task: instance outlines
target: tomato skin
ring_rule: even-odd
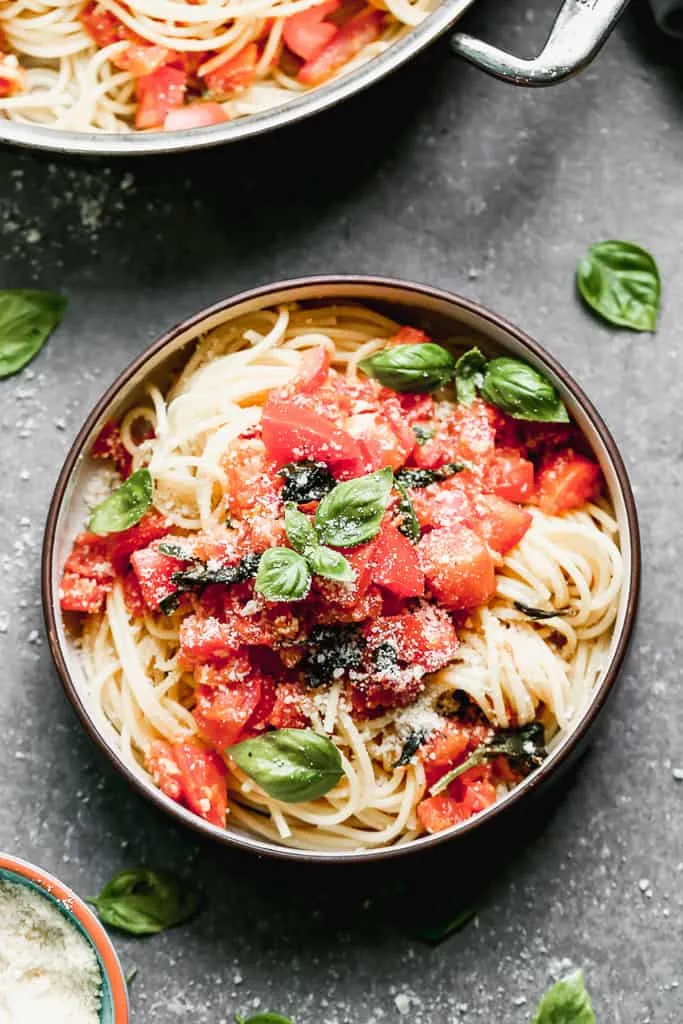
[[[137,579],[145,605],[151,610],[158,610],[162,600],[170,595],[176,588],[172,580],[174,574],[182,569],[183,561],[159,552],[155,545],[133,552],[131,556],[131,565]]]
[[[138,524],[122,532],[109,535],[107,540],[113,564],[118,574],[122,574],[127,568],[130,555],[138,550],[146,547],[154,541],[163,537],[168,533],[170,524],[162,514],[153,508],[143,516]]]
[[[535,492],[534,473],[533,463],[521,456],[517,450],[505,448],[497,448],[489,460],[484,473],[483,489],[485,493],[492,493],[498,497],[509,501],[522,503],[531,501]]]
[[[94,578],[70,572],[65,572],[60,582],[59,593],[60,606],[62,610],[87,614],[99,613],[103,608],[110,585],[99,582]]]
[[[524,536],[532,523],[532,516],[527,510],[513,503],[491,494],[482,494],[475,501],[478,517],[476,525],[477,532],[483,537],[490,548],[503,556],[518,544]]]
[[[420,748],[419,753],[420,760],[427,766],[436,767],[450,767],[461,760],[470,745],[472,728],[454,720],[445,720],[442,728],[431,736],[427,742]]]
[[[408,611],[389,616],[378,616],[363,626],[362,631],[371,652],[388,642],[395,648],[399,661],[411,666],[418,665],[425,672],[436,671],[453,661],[458,645],[457,633],[447,613],[427,604],[423,604],[415,611]]]
[[[196,688],[196,704],[192,712],[201,735],[213,746],[223,751],[238,741],[261,701],[262,688],[260,679],[254,672],[243,680],[235,681],[222,677],[220,669],[212,667],[211,671],[215,673],[217,681],[210,685],[201,685]]]
[[[161,45],[131,42],[122,52],[111,58],[114,65],[122,70],[130,71],[133,76],[138,77],[153,73],[173,58],[173,51]]]
[[[419,554],[427,585],[438,602],[448,609],[472,609],[484,604],[494,595],[496,586],[493,560],[481,538],[472,530],[464,526],[454,528],[438,529],[422,537],[418,545]]]
[[[227,810],[227,767],[219,755],[190,741],[174,744],[173,753],[179,768],[184,801],[189,809],[208,822],[220,827],[224,827]]]
[[[156,740],[151,745],[146,755],[145,766],[152,777],[154,782],[161,791],[177,802],[181,802],[183,790],[180,775],[180,769],[176,760],[172,744],[164,740]]]
[[[304,351],[301,356],[301,369],[287,390],[292,390],[299,393],[309,394],[314,393],[328,382],[331,356],[327,346],[321,345]],[[337,6],[337,0],[331,0]]]
[[[115,570],[113,565],[109,546],[105,538],[88,532],[83,532],[76,537],[71,551],[66,560],[64,568],[65,572],[91,578],[100,583],[111,583],[115,577]]]
[[[599,495],[602,482],[602,475],[599,465],[591,459],[568,448],[567,450],[549,454],[543,458],[537,474],[537,497],[539,508],[548,514],[555,515],[576,508]]]
[[[302,709],[301,704],[305,696],[304,688],[298,683],[280,683],[276,689],[275,702],[270,715],[269,722],[275,729],[290,728],[305,728],[309,723],[308,719]]]
[[[254,81],[258,59],[258,47],[256,43],[250,43],[229,60],[221,64],[213,70],[205,72],[199,67],[199,75],[205,78],[207,88],[213,96],[229,96],[246,90]],[[207,65],[213,63],[209,61]]]
[[[122,581],[124,599],[127,610],[133,618],[140,618],[144,616],[147,607],[143,598],[142,592],[136,576],[132,569],[124,574]]]
[[[368,7],[343,25],[323,50],[314,58],[306,62],[298,72],[297,80],[305,85],[312,86],[320,84],[328,79],[372,42],[380,36],[384,26],[384,15],[381,11]]]
[[[80,14],[79,19],[87,34],[92,38],[99,48],[104,48],[125,38],[123,24],[105,8],[98,3],[89,3]]]
[[[365,462],[364,471],[371,472],[388,466],[395,470],[403,466],[416,440],[412,434],[409,445],[405,443],[405,437],[399,437],[394,427],[383,412],[364,412],[352,416],[347,420],[346,429],[355,438],[363,453]]]
[[[337,26],[324,21],[327,16],[337,10],[340,5],[340,0],[323,0],[325,1],[309,9],[290,16],[285,19],[283,33],[284,42],[291,51],[306,62],[315,59],[337,33]]]
[[[441,483],[436,483],[423,488],[410,489],[410,497],[421,528],[444,528],[463,524],[471,526],[475,523],[477,517],[471,493],[458,474]]]
[[[431,340],[430,336],[421,330],[410,326],[403,326],[399,328],[398,332],[389,339],[389,345],[399,345],[429,343]]]
[[[417,817],[424,830],[430,834],[435,834],[463,821],[468,817],[460,803],[446,792],[436,796],[428,797],[420,802],[417,807]]]
[[[240,646],[241,642],[233,625],[222,622],[218,619],[210,616],[191,615],[184,618],[181,624],[179,633],[180,645],[180,654],[183,665],[189,668],[198,665],[222,660],[230,657]]]
[[[106,460],[112,459],[120,476],[125,480],[130,475],[132,468],[132,456],[124,446],[119,429],[116,423],[112,421],[107,421],[93,443],[90,452],[90,457]]]
[[[333,421],[304,406],[276,397],[270,397],[265,404],[261,421],[263,441],[269,454],[279,466],[306,458],[327,463],[334,474],[344,478],[352,478],[364,473],[364,457],[356,439],[346,431],[337,427]]]
[[[281,484],[275,476],[276,466],[266,449],[264,442],[256,438],[240,439],[230,445],[221,462],[221,466],[227,476],[227,489],[230,512],[238,516],[247,515],[251,516],[255,513],[280,514],[281,503],[280,498]]]
[[[387,522],[383,524],[380,532],[374,542],[371,558],[374,566],[374,582],[399,598],[423,597],[425,583],[424,574],[420,566],[416,547],[392,524]]]
[[[185,70],[177,66],[164,65],[151,73],[138,77],[136,81],[136,94],[138,101],[135,122],[136,129],[153,129],[162,127],[169,112],[173,109],[182,106],[187,86],[187,74]]]
[[[183,131],[201,127],[205,127],[229,121],[230,117],[219,103],[207,101],[198,101],[169,111],[164,122],[164,131]]]

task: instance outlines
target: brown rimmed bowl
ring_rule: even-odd
[[[49,510],[42,556],[42,598],[50,646],[67,696],[89,735],[135,789],[176,820],[225,845],[291,860],[346,863],[397,857],[471,833],[500,818],[560,774],[581,748],[615,684],[633,630],[639,591],[641,555],[636,508],[626,470],[614,439],[592,403],[564,368],[536,342],[501,317],[464,298],[426,286],[382,277],[320,276],[275,283],[238,294],[200,312],[161,335],[115,380],[88,416],[70,450],[60,474]],[[86,682],[77,651],[59,610],[58,589],[62,567],[75,535],[82,529],[86,512],[85,493],[96,469],[87,454],[105,421],[122,416],[150,379],[162,384],[187,357],[197,337],[224,322],[260,308],[293,301],[319,303],[341,300],[358,302],[386,312],[400,322],[422,328],[437,338],[459,336],[482,345],[489,354],[504,354],[523,359],[543,371],[553,381],[601,465],[619,525],[625,576],[607,664],[592,697],[564,738],[556,745],[543,765],[487,811],[440,834],[423,836],[406,845],[354,852],[314,852],[281,846],[237,828],[219,829],[179,806],[126,764],[118,751],[115,730],[89,709]]]

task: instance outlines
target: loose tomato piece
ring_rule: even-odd
[[[270,715],[269,722],[275,729],[292,728],[305,728],[308,724],[308,718],[301,707],[305,697],[305,689],[298,683],[282,683],[277,686],[275,702]]]
[[[209,743],[218,749],[223,750],[237,742],[257,708],[261,699],[262,691],[260,678],[254,673],[240,681],[234,681],[221,677],[220,669],[215,669],[219,682],[214,685],[200,685],[196,692],[196,704],[193,710],[193,716],[202,735]]]
[[[346,429],[355,438],[363,453],[365,462],[364,471],[369,472],[388,466],[395,470],[403,466],[411,449],[401,442],[391,424],[383,414],[378,412],[364,412],[350,416],[346,422]],[[415,439],[413,434],[412,440],[414,445]]]
[[[138,102],[135,121],[136,128],[141,129],[159,128],[163,126],[169,111],[182,106],[187,86],[187,74],[185,70],[176,66],[165,65],[152,73],[140,76],[136,81],[136,94]]]
[[[398,401],[403,421],[412,428],[418,425],[428,430],[433,427],[431,421],[434,411],[434,398],[428,394],[404,394],[394,395],[389,392],[389,396]]]
[[[357,440],[348,432],[337,427],[333,421],[303,406],[275,397],[269,397],[264,408],[261,421],[263,441],[269,454],[280,466],[292,461],[310,459],[327,463],[335,475],[350,478],[361,475],[364,470],[364,459]]]
[[[174,754],[173,746],[165,740],[156,740],[151,745],[146,755],[145,762],[145,767],[151,775],[156,786],[169,797],[177,802],[181,801],[183,793],[180,770]]]
[[[123,24],[103,6],[98,3],[88,3],[79,16],[82,25],[88,35],[92,38],[99,48],[104,48],[125,38]]]
[[[325,346],[321,345],[305,351],[301,356],[301,367],[299,372],[287,389],[288,392],[313,393],[328,382],[330,366],[330,350]],[[338,5],[337,0],[331,1]]]
[[[140,618],[144,616],[146,607],[136,575],[131,569],[123,577],[122,584],[125,604],[128,611],[134,618]]]
[[[450,768],[462,760],[471,743],[472,727],[454,720],[445,720],[440,730],[432,735],[426,743],[419,750],[419,758],[426,766]]]
[[[168,112],[164,124],[164,131],[182,131],[226,122],[231,118],[219,103],[204,101],[198,101]]]
[[[326,0],[324,2],[286,18],[284,24],[283,35],[284,41],[290,50],[305,61],[309,61],[317,57],[338,31],[337,27],[322,20],[339,8],[341,0]]]
[[[419,554],[427,585],[436,600],[449,609],[473,609],[486,603],[495,593],[496,586],[493,560],[485,544],[475,532],[467,527],[461,526],[456,528],[438,529],[422,537],[418,545]]]
[[[484,473],[483,490],[509,501],[524,503],[530,501],[535,491],[533,463],[524,458],[515,449],[497,448],[489,460]]]
[[[465,785],[465,790],[464,795],[461,801],[461,806],[467,818],[475,814],[479,813],[495,803],[497,798],[495,786],[489,781],[475,781]],[[463,774],[461,781],[465,778]]]
[[[164,516],[155,509],[151,509],[143,517],[138,524],[122,532],[109,535],[107,541],[114,567],[120,575],[127,569],[129,557],[133,552],[146,547],[154,541],[166,535],[169,529],[169,523]]]
[[[174,55],[173,51],[161,45],[141,43],[130,43],[122,52],[111,58],[113,64],[120,69],[129,71],[133,76],[138,77],[150,74],[170,62]]]
[[[425,831],[431,834],[437,833],[453,826],[465,820],[470,816],[462,806],[460,802],[448,794],[444,793],[422,800],[417,807],[417,817]]]
[[[103,609],[107,594],[110,588],[110,584],[104,584],[91,577],[87,577],[76,573],[65,572],[60,583],[59,592],[59,598],[61,610],[90,614],[98,613]]]
[[[374,582],[399,598],[418,597],[424,595],[424,574],[420,566],[416,547],[391,523],[384,523],[379,534],[375,540],[371,558],[374,565]]]
[[[384,15],[380,10],[368,7],[343,25],[323,50],[314,58],[306,62],[299,71],[296,79],[305,85],[314,86],[320,84],[333,76],[336,72],[381,35],[384,25]]]
[[[402,326],[397,333],[389,339],[389,345],[411,345],[431,342],[430,336],[420,329],[408,326]]]
[[[599,495],[602,483],[602,474],[598,463],[568,448],[567,450],[547,455],[542,461],[537,474],[537,497],[540,508],[548,514],[556,515],[580,506],[586,502],[594,499]]]
[[[109,546],[106,539],[92,533],[84,532],[76,537],[71,551],[65,562],[65,572],[91,578],[100,583],[111,583],[115,576],[115,571],[112,561]]]
[[[119,429],[115,422],[109,421],[104,426],[93,443],[90,452],[91,457],[105,460],[112,459],[121,477],[126,480],[132,469],[132,457],[123,443]]]
[[[479,495],[475,502],[478,517],[476,525],[477,532],[483,537],[490,548],[503,556],[519,543],[531,525],[532,517],[528,511],[502,498],[489,494]]]
[[[142,596],[147,608],[155,611],[159,609],[160,602],[174,592],[176,588],[172,578],[174,574],[182,569],[184,563],[180,560],[158,551],[155,545],[133,552],[130,559],[133,570],[137,578]]]
[[[224,828],[227,809],[227,767],[218,754],[191,742],[184,742],[173,745],[173,752],[180,771],[183,800],[189,809],[208,822]]]
[[[258,59],[258,48],[256,43],[250,43],[232,58],[216,66],[214,58],[199,68],[199,75],[205,78],[207,88],[212,95],[220,97],[233,95],[247,89],[254,81]]]
[[[26,86],[26,74],[24,70],[20,65],[17,57],[12,54],[4,55],[0,51],[0,98],[9,97],[24,90]],[[3,41],[0,38],[0,49]]]
[[[361,628],[369,649],[372,653],[385,644],[393,647],[400,662],[410,666],[418,666],[425,672],[433,672],[450,663],[454,658],[458,644],[456,631],[448,613],[424,602],[416,611],[403,612],[396,615],[379,616]]]

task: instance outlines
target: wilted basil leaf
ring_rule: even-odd
[[[404,487],[421,488],[437,482],[442,481],[461,471],[472,468],[470,464],[465,462],[451,462],[435,469],[427,469],[415,467],[403,467],[396,472],[394,481],[397,488]]]
[[[353,568],[346,558],[339,552],[324,546],[318,546],[307,550],[306,557],[309,567],[314,574],[340,582],[353,582],[355,575]]]
[[[295,551],[302,555],[306,554],[309,548],[317,547],[318,542],[317,535],[310,519],[303,513],[299,511],[293,502],[286,502],[284,518],[286,534]]]
[[[513,602],[515,608],[520,611],[532,620],[543,620],[565,615],[571,610],[567,607],[560,609],[541,609],[526,605],[518,601]]]
[[[613,324],[641,332],[654,332],[660,303],[661,291],[660,275],[655,260],[646,250],[630,242],[611,240],[594,244],[577,266],[577,286],[582,297],[589,307],[602,318]]]
[[[292,1020],[279,1014],[266,1012],[252,1016],[248,1018],[244,1018],[237,1014],[235,1016],[236,1024],[295,1024]]]
[[[315,519],[316,531],[320,542],[337,547],[353,547],[371,539],[378,532],[384,512],[388,504],[393,482],[392,468],[386,467],[381,470],[337,485],[321,502],[316,512]]]
[[[244,773],[251,777],[269,796],[287,803],[299,803],[317,799],[335,786],[343,774],[340,752],[330,739],[309,729],[282,729],[267,733],[257,738],[244,741],[228,748],[227,753]]]
[[[308,651],[301,665],[306,682],[313,689],[330,683],[339,673],[343,674],[350,669],[358,669],[361,665],[366,644],[363,637],[353,625],[316,625],[310,631],[307,642]]]
[[[87,529],[96,534],[103,535],[124,531],[139,522],[153,503],[153,487],[151,475],[148,469],[144,468],[134,473],[106,499],[92,509]]]
[[[310,460],[303,460],[285,465],[277,473],[285,479],[281,497],[285,501],[292,501],[298,504],[303,504],[316,500],[320,500],[335,487],[336,482],[325,462],[318,462]]]
[[[17,372],[33,359],[43,346],[54,329],[60,322],[67,304],[66,297],[57,293],[26,289],[0,291],[0,378],[7,377]]]
[[[96,898],[89,901],[96,909],[101,920],[106,924],[136,935],[155,934],[184,921],[194,914],[199,905],[199,896],[181,880],[167,873],[159,873],[146,869],[134,869],[120,872],[111,879]]]
[[[489,361],[484,377],[481,394],[485,400],[501,409],[514,418],[528,421],[551,422],[569,422],[569,417],[567,411],[554,386],[541,372],[523,362],[505,356]]]
[[[524,773],[528,773],[542,764],[547,755],[543,725],[537,721],[516,729],[499,730],[491,739],[479,745],[466,760],[440,778],[430,789],[430,795],[437,795],[442,792],[457,778],[471,768],[499,756],[505,756],[514,768]]]
[[[415,435],[416,441],[419,446],[423,446],[425,444],[432,438],[433,438],[436,432],[436,427],[432,426],[426,426],[419,424],[413,425],[413,431]]]
[[[400,756],[393,766],[396,768],[408,765],[421,745],[425,742],[428,734],[425,730],[415,730],[410,733],[404,743]]]
[[[395,487],[399,494],[398,511],[401,518],[398,529],[414,543],[418,542],[421,536],[421,528],[412,502],[408,493],[405,484],[395,476],[394,481]]]
[[[290,601],[302,599],[308,594],[311,582],[311,574],[305,558],[291,549],[282,547],[273,547],[264,552],[261,557],[253,589],[271,601]]]
[[[456,393],[458,401],[464,404],[470,404],[476,397],[482,386],[487,363],[487,359],[478,347],[473,347],[460,356],[455,365],[455,375]]]
[[[376,379],[383,385],[395,391],[405,393],[423,393],[432,391],[448,383],[453,375],[455,364],[454,356],[445,348],[437,344],[429,342],[420,344],[399,345],[380,350],[367,359],[361,361],[359,366],[367,375]]]
[[[552,986],[541,1001],[533,1018],[532,1024],[596,1024],[596,1019],[592,1006],[590,997],[586,989],[582,970],[577,970],[562,979]]]

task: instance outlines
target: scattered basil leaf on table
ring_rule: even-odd
[[[237,744],[226,749],[228,756],[271,797],[289,803],[299,803],[317,799],[335,786],[343,774],[340,752],[332,741],[325,736],[308,729],[280,729]]]
[[[124,531],[137,524],[152,505],[153,497],[152,477],[148,469],[143,468],[134,473],[106,499],[92,509],[87,528],[95,534],[102,535]]]
[[[111,879],[96,898],[88,901],[95,907],[102,922],[126,932],[137,935],[155,934],[185,921],[195,913],[199,905],[199,895],[183,881],[167,873],[159,873],[145,868],[121,871]]]
[[[445,790],[448,785],[469,769],[486,762],[498,756],[506,756],[513,766],[522,771],[528,772],[541,765],[547,756],[543,725],[537,721],[516,729],[502,730],[476,748],[466,760],[443,776],[430,788],[430,795],[437,795]]]
[[[532,620],[543,620],[565,615],[571,610],[567,607],[560,609],[541,609],[523,604],[522,602],[514,601],[514,607]]]
[[[599,316],[610,323],[640,332],[654,332],[661,298],[661,282],[656,262],[649,252],[637,245],[625,241],[611,240],[594,244],[577,266],[577,284],[580,295],[588,306]]]
[[[418,446],[424,446],[429,440],[433,438],[436,432],[436,427],[430,426],[426,426],[419,424],[413,425],[413,430]]]
[[[487,365],[480,393],[484,399],[516,419],[539,422],[569,422],[569,415],[558,393],[548,378],[527,363],[507,357],[492,359]]]
[[[433,483],[442,481],[459,472],[472,468],[470,464],[465,462],[451,462],[435,469],[427,469],[415,467],[405,467],[398,470],[395,475],[395,483],[397,488],[401,486],[405,487],[420,488],[428,486]]]
[[[67,305],[66,297],[54,292],[26,289],[0,290],[0,378],[7,377],[19,371],[32,360],[44,345],[52,331],[58,326]]]
[[[355,578],[355,573],[350,563],[341,553],[325,546],[320,545],[307,551],[306,557],[310,570],[315,574],[339,582],[353,582]]]
[[[470,404],[476,397],[482,386],[487,365],[487,359],[478,347],[473,347],[460,356],[455,365],[455,376],[456,394],[458,401],[464,404]]]
[[[323,462],[308,460],[303,460],[298,462],[289,463],[278,470],[278,474],[284,478],[285,482],[282,491],[282,500],[287,501],[292,501],[298,504],[304,504],[314,500],[319,501],[334,488],[336,482],[327,465]]]
[[[236,1013],[235,1018],[236,1024],[295,1024],[292,1020],[279,1014],[266,1012],[245,1018]]]
[[[580,969],[563,978],[550,988],[541,1001],[532,1020],[531,1024],[596,1024],[596,1019],[592,1006],[591,1000],[585,986],[584,975]]]
[[[398,512],[401,518],[398,527],[399,531],[409,538],[413,543],[417,543],[421,536],[421,528],[413,505],[404,483],[395,477],[394,482],[396,489],[399,493]]]
[[[387,467],[370,474],[338,484],[321,502],[315,514],[315,528],[320,542],[336,547],[353,547],[373,538],[379,530],[382,518],[388,504],[393,482],[393,471]]]
[[[465,926],[477,913],[477,906],[467,906],[457,911],[450,916],[437,921],[425,922],[410,926],[408,930],[409,936],[431,945],[437,945]]]
[[[290,601],[302,599],[308,594],[311,582],[311,574],[306,559],[291,548],[274,547],[265,551],[261,556],[254,586],[255,591],[263,595],[269,601]]]
[[[448,383],[453,377],[455,362],[453,355],[445,348],[437,344],[429,342],[420,344],[399,345],[383,349],[359,363],[360,368],[369,376],[376,379],[384,386],[401,393],[426,393],[437,389]]]
[[[318,539],[312,522],[306,515],[298,510],[295,503],[286,501],[284,509],[284,518],[286,534],[295,551],[302,555],[306,554],[308,549],[318,546]]]

